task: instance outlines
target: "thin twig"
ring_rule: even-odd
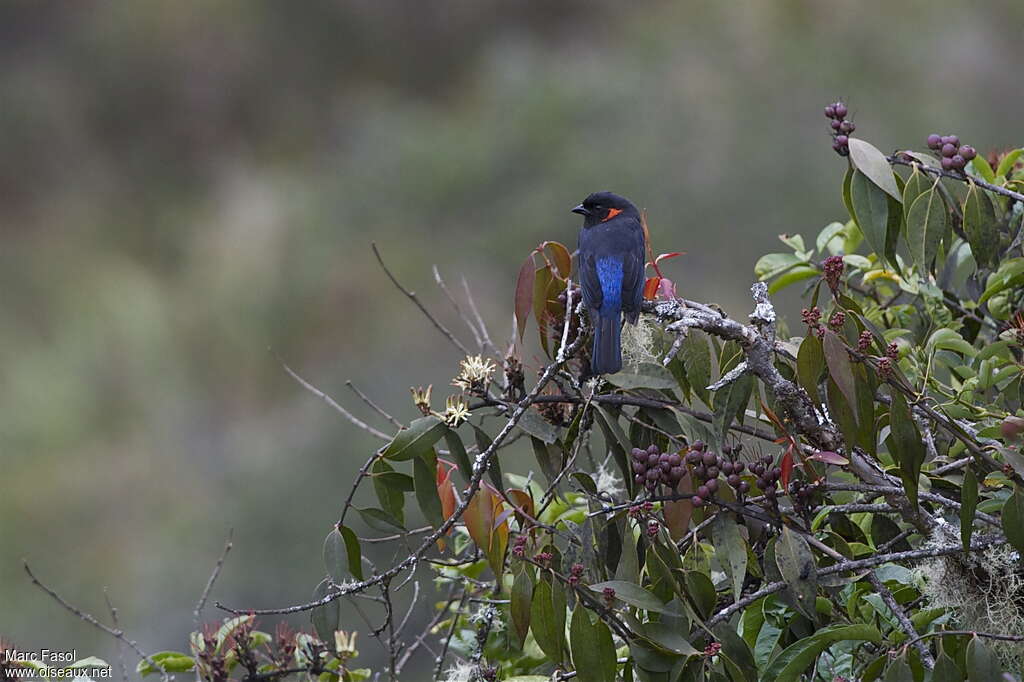
[[[475,319],[479,330],[483,339],[484,346],[490,349],[496,357],[500,358],[501,354],[491,340],[486,325],[477,308],[466,278],[464,276],[461,278],[469,307]]]
[[[110,600],[106,586],[103,591],[106,604],[110,613],[113,626],[115,630],[120,630],[118,612]],[[125,662],[123,646],[121,641],[117,641],[117,650],[119,662],[119,668],[124,682],[128,682],[128,678],[127,667]]]
[[[399,428],[405,428],[403,424],[390,414],[384,410],[365,394],[350,380],[346,380],[346,386],[351,390],[370,407],[393,425]]]
[[[415,292],[405,289],[398,281],[385,264],[379,251],[375,243],[371,243],[371,247],[381,267],[396,288],[407,297],[415,304],[434,326],[443,335],[465,355],[471,354],[467,347],[460,341],[438,320],[434,317],[420,301]]]
[[[920,635],[913,639],[906,642],[900,647],[900,651],[906,651],[909,646],[916,645],[919,641],[930,637],[943,636],[959,636],[968,635],[987,638],[1004,641],[1012,641],[1017,642],[1024,641],[1024,636],[1020,635],[990,633],[981,631],[963,630],[937,630]]]
[[[225,560],[233,546],[232,542],[233,528],[228,531],[228,536],[221,554],[216,563],[194,610],[194,621],[197,627],[200,626],[201,614],[212,588],[220,573]]]
[[[949,178],[963,182],[971,182],[987,190],[1019,201],[1024,203],[1024,194],[1019,193],[987,182],[980,178],[927,165],[912,158],[908,159],[902,158],[898,153],[886,158],[892,165],[915,166],[926,173],[937,176]]]
[[[432,267],[435,281],[444,294],[448,299],[459,318],[463,321],[470,330],[478,347],[483,351],[483,340],[472,320],[463,313],[462,309],[457,300],[448,288],[440,273],[436,263]]]
[[[386,441],[392,440],[392,436],[387,435],[362,421],[339,404],[331,397],[308,382],[300,376],[278,357],[278,359],[287,373],[302,386],[311,393],[325,402],[354,425],[366,431],[377,438]]]
[[[32,572],[27,561],[23,561],[23,566],[32,583],[46,593],[65,609],[85,622],[113,637],[128,646],[142,659],[148,662],[153,669],[160,671],[164,682],[169,681],[169,675],[163,666],[152,659],[150,655],[141,650],[135,641],[128,639],[120,628],[112,628],[102,623],[89,613],[85,612],[68,602],[55,591],[40,581]]]

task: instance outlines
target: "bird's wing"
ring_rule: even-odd
[[[631,226],[631,243],[630,248],[624,258],[622,290],[623,294],[623,309],[630,313],[629,317],[631,322],[635,322],[642,300],[644,283],[645,261],[645,248],[642,228],[638,221],[635,226]]]
[[[588,308],[596,310],[601,307],[603,300],[602,286],[598,276],[594,254],[581,248],[579,254],[579,274],[584,302]]]

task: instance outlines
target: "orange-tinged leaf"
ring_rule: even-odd
[[[663,514],[672,539],[677,541],[687,534],[694,507],[689,499],[666,501],[663,505]],[[693,492],[689,469],[687,472],[676,487],[676,492],[685,494]]]
[[[439,477],[437,490],[442,504],[442,512],[444,519],[447,519],[453,514],[456,507],[456,498],[454,485],[450,476],[454,468],[443,470],[439,460],[438,467],[438,473]]]
[[[518,489],[508,489],[507,493],[509,497],[516,506],[516,512],[521,527],[528,525],[530,521],[525,517],[535,518],[535,507],[533,497],[526,491]]]
[[[562,243],[555,241],[546,241],[540,246],[545,250],[550,250],[558,276],[563,280],[568,278],[571,273],[571,256],[569,250]]]
[[[661,278],[656,276],[647,279],[645,283],[643,295],[646,300],[653,300],[657,293],[660,284]]]
[[[536,269],[534,273],[532,297],[532,306],[542,345],[546,352],[548,347],[548,336],[545,315],[547,311],[548,291],[551,283],[554,279],[550,266],[546,265]]]
[[[535,272],[532,253],[523,263],[518,274],[515,290],[515,314],[519,338],[522,339],[525,329],[525,324],[530,312],[533,294]]]
[[[493,506],[490,494],[482,487],[472,497],[463,516],[463,520],[471,537],[485,555],[490,548],[491,542],[491,531],[493,527]]]
[[[849,460],[836,452],[830,451],[819,451],[807,457],[807,459],[818,461],[833,465],[842,466],[849,464]]]
[[[788,490],[790,477],[794,466],[792,448],[788,448],[784,454],[781,460],[780,466],[781,470],[781,475],[780,480],[784,490]]]

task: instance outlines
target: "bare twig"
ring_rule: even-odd
[[[32,583],[42,590],[68,611],[85,622],[102,631],[128,646],[143,660],[147,661],[153,669],[160,671],[164,682],[169,681],[169,676],[164,667],[139,648],[136,642],[127,638],[123,630],[117,627],[112,628],[102,623],[90,614],[69,603],[55,591],[37,579],[31,570],[28,563],[24,561],[23,566]]]
[[[471,292],[465,277],[462,277],[462,282],[468,304],[473,315],[483,340],[484,347],[489,348],[496,357],[500,358],[501,354],[491,340],[485,323],[478,310]]]
[[[115,630],[120,630],[118,612],[110,600],[107,588],[103,588],[104,598],[111,616],[112,623]],[[127,668],[124,657],[123,645],[121,641],[117,641],[117,650],[119,662],[119,668],[124,682],[128,682],[128,677]]]
[[[232,541],[233,529],[229,529],[228,536],[221,554],[216,563],[194,610],[194,621],[197,626],[200,624],[201,614],[204,607],[215,582],[219,575],[226,558],[233,546]]]
[[[1012,641],[1017,642],[1024,641],[1024,636],[1020,635],[990,633],[981,631],[963,630],[937,630],[917,636],[917,637],[906,642],[900,647],[900,651],[906,651],[909,646],[918,644],[919,640],[923,640],[930,637],[945,636],[960,636],[967,635],[987,638],[1004,641]]]
[[[360,420],[339,404],[331,397],[308,382],[299,375],[278,357],[278,359],[287,373],[302,386],[311,393],[325,402],[354,425],[366,431],[377,438],[385,441],[389,441],[393,438]]]
[[[443,335],[458,349],[465,355],[470,355],[469,349],[460,341],[435,317],[429,311],[420,301],[415,292],[405,289],[398,281],[385,264],[379,251],[375,243],[371,243],[371,247],[381,267],[396,288],[414,303],[433,325]]]
[[[399,428],[405,428],[403,424],[390,414],[384,410],[358,388],[351,380],[346,380],[346,386],[351,390],[372,409],[395,426]]]

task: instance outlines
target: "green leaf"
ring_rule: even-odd
[[[746,543],[740,533],[732,514],[720,513],[715,516],[711,529],[715,549],[718,554],[725,553],[725,560],[721,562],[732,582],[734,599],[739,600],[746,573],[748,555]]]
[[[819,253],[823,255],[827,250],[832,251],[828,248],[832,241],[838,237],[842,237],[842,234],[845,228],[845,224],[838,222],[832,222],[825,226],[819,233],[816,239],[816,248]]]
[[[768,287],[768,293],[772,294],[783,289],[792,284],[820,275],[820,271],[817,268],[809,266],[798,266],[789,270],[775,279]]]
[[[979,304],[984,303],[993,296],[1011,287],[1017,287],[1024,284],[1024,258],[1014,258],[1003,261],[997,270],[988,277],[986,288],[979,299]]]
[[[539,580],[534,588],[531,605],[531,622],[530,626],[535,639],[543,652],[555,663],[559,663],[563,660],[566,608],[564,592],[556,585],[554,590],[551,583],[546,580]]]
[[[692,570],[685,573],[684,580],[687,594],[693,602],[701,618],[708,618],[714,608],[717,598],[716,590],[709,576],[701,571]]]
[[[952,329],[944,327],[937,330],[930,336],[925,345],[927,352],[932,353],[939,349],[950,350],[957,352],[969,357],[974,356],[977,352],[975,348],[961,337],[959,333]]]
[[[522,415],[517,425],[528,434],[548,444],[554,443],[558,436],[559,430],[558,428],[545,420],[539,413],[532,409],[527,409]]]
[[[980,154],[973,159],[971,163],[974,173],[987,182],[991,183],[995,183],[996,179],[995,174],[993,170],[985,157]]]
[[[937,182],[919,170],[915,165],[913,170],[906,182],[903,191],[903,210],[905,214],[909,214],[909,211],[913,203],[920,195],[933,188]]]
[[[835,333],[827,329],[822,340],[823,352],[830,375],[842,393],[851,409],[854,420],[859,424],[859,418],[856,408],[858,404],[857,400],[856,385],[850,358],[844,341]]]
[[[894,459],[900,467],[900,474],[907,492],[908,498],[916,511],[918,504],[918,483],[920,475],[920,469],[925,457],[925,447],[904,396],[898,391],[894,391],[890,407],[890,430],[889,443]]]
[[[140,660],[136,668],[136,673],[143,677],[152,674],[160,674],[162,669],[168,673],[181,673],[193,670],[195,663],[192,657],[184,653],[172,651],[163,651],[150,655],[148,659]],[[150,660],[156,663],[159,667],[151,665]]]
[[[455,430],[449,429],[445,433],[445,440],[449,454],[454,460],[460,474],[467,484],[470,480],[473,469],[466,449],[459,434]]]
[[[396,530],[405,531],[405,526],[390,514],[378,508],[364,508],[354,507],[366,524],[372,528],[381,532],[391,533]]]
[[[549,483],[554,482],[561,468],[561,455],[559,449],[552,445],[548,445],[538,438],[532,436],[530,439],[535,457],[542,472]]]
[[[589,586],[594,592],[601,593],[607,588],[615,589],[615,598],[630,605],[650,612],[663,613],[669,612],[664,603],[649,591],[634,583],[617,580],[612,580],[594,584]]]
[[[799,265],[805,265],[807,261],[791,253],[771,253],[763,256],[757,261],[754,267],[754,271],[759,280],[765,281],[783,273],[790,269]]]
[[[358,580],[363,581],[361,561],[361,551],[358,539],[354,532],[343,524],[334,528],[326,537],[323,548],[323,559],[328,574],[335,584],[342,584],[345,580],[345,569]]]
[[[851,137],[848,141],[851,165],[855,168],[875,185],[898,201],[902,199],[894,174],[888,161],[882,152],[866,141]]]
[[[809,333],[801,342],[797,355],[797,378],[799,383],[817,404],[822,403],[818,390],[818,382],[826,366],[821,340],[814,333]]]
[[[816,617],[817,569],[813,555],[807,542],[802,536],[785,525],[775,547],[775,560],[780,573],[791,593],[796,608],[813,621]]]
[[[754,384],[753,374],[745,373],[744,375],[716,391],[712,402],[714,427],[720,438],[724,439],[730,426],[734,420],[742,421]]]
[[[711,382],[711,357],[707,339],[703,332],[691,330],[684,341],[680,354],[686,373],[695,394],[706,404],[710,405],[710,393],[706,388]]]
[[[1024,553],[1024,493],[1019,486],[1014,486],[1014,490],[1004,504],[1002,510],[1002,522],[1004,533],[1010,544],[1019,552]]]
[[[881,635],[875,627],[864,624],[856,625],[837,625],[824,628],[786,648],[771,660],[767,668],[762,674],[761,680],[776,682],[798,682],[801,673],[811,665],[820,653],[836,642],[855,641],[870,641],[878,644],[882,639]]]
[[[854,211],[853,216],[872,250],[878,255],[879,259],[884,259],[886,253],[889,203],[886,193],[873,184],[863,173],[857,171],[852,175],[850,190],[852,206]]]
[[[936,255],[941,239],[947,228],[948,215],[945,203],[941,195],[936,189],[932,188],[918,196],[907,212],[906,237],[911,257],[922,277],[925,278]]]
[[[438,417],[430,415],[412,421],[407,429],[401,429],[382,453],[385,458],[397,461],[404,461],[420,455],[433,446],[444,434],[448,428]]]
[[[998,659],[980,637],[974,635],[968,644],[966,656],[967,679],[971,682],[990,682],[1001,679],[1002,668]]]
[[[1003,181],[1010,172],[1018,159],[1024,153],[1024,149],[1018,148],[1006,154],[1000,162],[995,172],[995,177],[993,183],[996,179]]]
[[[533,592],[533,583],[528,569],[523,568],[516,574],[511,591],[510,604],[510,610],[513,629],[516,635],[519,648],[523,647],[530,627],[532,596]]]
[[[315,608],[311,612],[311,621],[314,631],[323,642],[334,642],[334,632],[339,629],[340,617],[340,603],[338,599],[334,600]],[[319,601],[331,593],[332,589],[329,579],[325,579],[318,584],[312,595],[312,601]]]
[[[963,227],[975,259],[979,266],[986,267],[994,265],[998,256],[998,243],[999,239],[998,226],[993,205],[987,193],[979,188],[975,183],[969,181],[969,188],[963,206]]]
[[[715,636],[722,646],[720,653],[731,678],[736,682],[757,682],[756,671],[756,666],[753,653],[747,643],[740,637],[732,626],[726,622],[721,622],[714,629]]]
[[[978,482],[969,462],[965,469],[961,493],[960,528],[962,544],[965,552],[969,551],[974,525],[974,517],[978,501]]]
[[[945,653],[945,652],[941,652],[936,658],[935,668],[933,669],[932,682],[964,682],[964,676],[953,660]]]
[[[907,662],[902,658],[897,658],[889,664],[884,678],[884,682],[914,682],[913,672]]]
[[[425,456],[417,457],[413,462],[415,493],[419,507],[426,521],[435,528],[440,527],[444,521],[441,501],[437,489],[437,462],[435,453],[432,449],[427,452]]]
[[[577,603],[570,624],[570,641],[573,663],[576,669],[578,679],[582,682],[615,682],[617,660],[610,629],[600,620],[593,624],[586,609]]]
[[[627,389],[647,388],[654,389],[673,389],[677,387],[677,381],[668,369],[658,364],[652,363],[642,363],[635,367],[627,367],[621,372],[604,377],[611,384],[620,388]]]
[[[373,463],[370,470],[372,483],[381,507],[384,511],[401,524],[404,524],[404,492],[410,487],[406,482],[408,476],[394,471],[393,467],[383,459],[376,459]]]

